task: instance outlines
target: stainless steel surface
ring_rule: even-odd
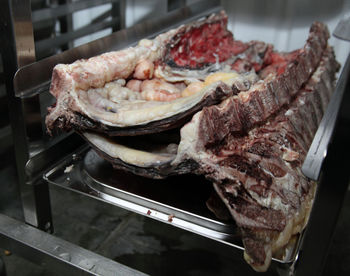
[[[73,40],[98,31],[117,25],[120,20],[121,19],[117,17],[110,20],[100,22],[88,25],[76,30],[62,34],[58,36],[41,40],[36,43],[36,51],[40,52],[50,48],[50,47],[63,45]]]
[[[333,30],[333,35],[337,37],[338,38],[350,41],[350,16],[348,15],[340,20],[340,21],[337,25],[334,31]]]
[[[96,154],[94,150],[89,150],[83,158],[82,179],[84,182],[97,191],[135,204],[135,209],[142,214],[147,214],[148,210],[152,211],[149,216],[162,219],[158,214],[167,214],[165,221],[169,223],[169,217],[174,216],[170,222],[174,225],[181,226],[184,221],[192,222],[194,230],[197,226],[221,232],[222,236],[216,235],[225,241],[228,237],[237,235],[236,231],[236,227],[233,221],[226,223],[218,221],[210,212],[206,207],[205,202],[209,198],[212,191],[212,184],[204,179],[194,175],[173,177],[166,180],[158,180],[148,179],[113,169],[111,165]],[[239,238],[233,241],[240,244]],[[181,223],[177,222],[181,219]]]
[[[125,29],[126,19],[126,0],[119,0],[119,1],[112,4],[112,7],[111,12],[112,18],[114,17],[118,17],[119,19],[119,25],[115,26],[112,28],[113,32],[120,30]],[[98,21],[98,17],[94,19]]]
[[[10,9],[10,15],[12,15],[13,21],[13,29],[15,40],[15,45],[17,57],[16,58],[18,68],[33,62],[35,62],[34,40],[31,16],[31,12],[30,1],[12,0],[14,1],[8,1]]]
[[[24,223],[0,214],[0,243],[2,248],[5,248],[32,261],[43,265],[47,267],[54,265],[55,271],[60,275],[102,275],[106,276],[113,275],[147,275],[135,270],[78,246],[39,230]]]
[[[89,8],[93,8],[93,7],[119,1],[117,0],[80,0],[71,3],[55,6],[48,8],[37,10],[33,12],[32,13],[32,20],[33,22],[50,19],[55,18],[69,14],[81,10]]]
[[[222,221],[216,218],[206,207],[206,201],[213,191],[212,184],[201,177],[193,175],[186,175],[173,177],[163,180],[148,179],[118,170],[113,169],[109,163],[101,158],[87,146],[84,146],[77,151],[59,162],[42,177],[52,184],[84,194],[125,209],[151,218],[220,242],[243,251],[242,242],[237,227],[233,221]],[[284,258],[274,258],[273,262],[290,266],[297,260],[298,252],[302,235],[299,235],[295,242],[289,245]]]
[[[60,0],[58,6],[51,4],[51,8],[35,10],[33,14],[34,29],[39,29],[38,25],[47,21],[55,22],[57,19],[60,23],[60,32],[53,31],[55,35],[47,36],[37,40],[35,44],[36,53],[46,53],[57,54],[57,49],[66,50],[73,47],[73,41],[77,42],[77,39],[108,29],[115,31],[120,30],[124,23],[121,21],[124,21],[125,8],[124,1],[111,0],[83,1],[71,2],[73,1]],[[101,7],[106,4],[109,4],[109,10],[100,15],[96,15],[86,24],[80,27],[78,23],[73,24],[72,20],[73,16],[72,13],[82,10],[98,6]],[[41,20],[38,22],[34,22],[37,20]],[[75,15],[74,18],[78,18]]]
[[[348,82],[345,88],[345,92],[339,110],[338,121],[334,130],[334,136],[329,147],[322,169],[322,173],[318,182],[318,191],[316,195],[307,228],[305,233],[297,267],[297,276],[306,275],[331,275],[338,274],[333,272],[326,274],[322,274],[329,254],[328,263],[333,257],[329,251],[338,220],[340,211],[344,205],[345,196],[349,193],[348,189],[350,178],[348,158],[350,154],[350,148],[348,144],[350,140],[350,127],[348,114],[350,101],[350,82]],[[348,244],[344,238],[348,233],[343,232],[342,236],[337,242]],[[344,252],[340,254],[340,262],[338,265],[342,266],[344,262],[342,258],[345,255]],[[340,252],[338,243],[333,243],[332,247],[337,248]],[[348,220],[348,209],[345,214]]]
[[[109,51],[122,49],[132,45],[141,39],[147,37],[152,37],[169,29],[204,16],[213,12],[217,12],[220,8],[217,1],[201,1],[200,3],[170,12],[163,16],[134,26],[124,30],[119,31],[101,39],[86,44],[45,59],[21,68],[16,73],[14,79],[14,87],[16,96],[24,98],[34,96],[47,90],[51,77],[52,70],[55,65],[59,63],[71,63],[78,59],[87,58]]]
[[[26,180],[26,184],[33,185],[35,184],[37,180],[42,178],[42,171],[46,169],[64,155],[68,155],[74,151],[83,144],[86,143],[76,134],[69,135],[70,133],[66,135],[62,134],[59,138],[59,141],[55,140],[51,142],[53,143],[48,142],[45,147],[41,148],[40,151],[36,152],[30,157],[25,165]]]
[[[340,106],[343,99],[343,95],[348,81],[350,70],[350,56],[348,56],[346,63],[342,71],[334,92],[329,103],[326,111],[322,119],[308,152],[303,164],[302,168],[302,172],[309,178],[314,180],[318,180],[319,178],[323,163],[327,154],[328,147],[329,147],[336,124]]]
[[[5,76],[5,81],[10,113],[10,117],[16,157],[17,170],[24,215],[26,222],[32,225],[49,230],[51,225],[51,219],[48,186],[44,181],[40,180],[36,185],[32,186],[26,184],[27,179],[25,171],[25,165],[29,158],[30,144],[42,134],[39,97],[37,96],[24,100],[15,97],[13,87],[13,78],[16,71],[20,67],[35,61],[35,57],[34,42],[30,8],[30,1],[12,1],[9,0],[0,2],[0,6],[1,30],[0,34],[2,43],[2,57]]]

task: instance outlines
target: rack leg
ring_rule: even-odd
[[[0,2],[0,13],[1,23],[0,40],[3,44],[1,48],[1,54],[3,62],[5,80],[12,131],[13,141],[15,149],[18,179],[19,186],[25,220],[27,223],[46,231],[52,231],[52,224],[48,185],[41,180],[31,185],[27,184],[28,180],[28,176],[25,168],[31,154],[31,151],[34,152],[38,143],[43,134],[40,120],[40,100],[38,95],[27,99],[21,99],[15,96],[13,83],[13,79],[17,69],[30,63],[35,61],[35,48],[31,16],[31,6],[29,0],[23,1],[15,1],[7,0]]]
[[[2,258],[0,256],[0,276],[6,276],[6,272],[4,263]]]
[[[25,222],[42,230],[52,233],[53,231],[53,227],[51,213],[50,197],[49,193],[48,184],[42,181],[34,185],[26,185],[28,184],[21,185],[21,194],[22,204]]]

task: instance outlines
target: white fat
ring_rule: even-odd
[[[120,79],[116,80],[116,82],[117,83],[122,86],[125,86],[126,82],[125,79]]]
[[[215,58],[215,67],[214,67],[216,71],[220,70],[221,66],[220,68],[219,60],[219,56],[217,54],[213,53],[213,55]]]
[[[279,250],[287,245],[290,241],[293,236],[297,234],[302,232],[305,227],[309,217],[316,189],[316,184],[317,183],[313,182],[309,192],[302,201],[300,208],[292,215],[287,217],[287,223],[283,231],[278,234],[272,241],[266,239],[266,243],[264,249],[266,256],[264,264],[261,266],[255,265],[252,258],[248,255],[246,251],[244,253],[244,257],[247,262],[258,272],[262,272],[266,271],[270,263],[272,255]],[[290,254],[284,254],[286,260]]]
[[[98,110],[105,110],[109,108],[111,109],[116,107],[113,103],[108,100],[107,98],[103,97],[104,96],[102,93],[98,93],[98,91],[94,90],[90,90],[86,92],[84,91],[80,90],[77,92],[82,96],[86,93],[87,95],[88,102],[92,105],[91,106]]]
[[[279,234],[272,244],[272,251],[274,252],[279,249],[288,244],[288,243],[292,236],[296,234],[301,232],[305,227],[307,223],[311,210],[312,204],[314,199],[316,188],[316,183],[312,181],[311,185],[312,185],[307,195],[303,199],[299,208],[291,217],[288,217],[287,223],[284,230]]]
[[[166,149],[166,151],[172,154],[177,154],[178,146],[177,144],[172,143],[168,145]]]
[[[138,44],[140,46],[146,47],[149,48],[153,46],[153,41],[148,39],[141,39]]]
[[[137,100],[141,99],[141,96],[139,92],[136,92],[132,90],[125,87],[117,86],[114,87],[108,91],[108,96],[110,101],[119,103],[122,100]]]
[[[273,251],[283,247],[284,246],[288,243],[290,239],[293,234],[294,223],[294,219],[290,218],[292,219],[287,220],[287,223],[283,231],[279,234],[277,238],[273,243]]]
[[[99,118],[99,121],[107,125],[124,127],[122,126],[138,125],[166,118],[179,113],[184,112],[197,104],[206,96],[213,92],[213,86],[210,85],[193,95],[186,97],[179,98],[169,102],[143,101],[120,101],[117,106],[111,106],[118,112],[114,113],[100,110],[92,109],[90,103],[77,99],[78,104],[81,105],[81,110],[91,118]],[[139,93],[129,90],[129,93]],[[104,101],[103,104],[107,104]]]
[[[289,149],[285,149],[285,150],[282,157],[284,160],[290,162],[295,161],[299,159],[299,153]]]
[[[272,193],[270,192],[268,196],[265,198],[264,198],[260,196],[253,196],[253,198],[258,199],[259,204],[266,207],[281,211],[285,214],[289,212],[291,207],[288,205],[284,204],[279,196],[272,197]]]
[[[194,70],[178,71],[176,72],[174,69],[173,71],[167,66],[157,66],[154,72],[154,76],[157,78],[166,80],[168,82],[186,82],[187,84],[201,80],[205,80],[205,75],[201,74],[197,72],[191,72]]]
[[[235,196],[237,196],[238,195],[236,186],[232,185],[225,185],[224,187],[225,191],[234,195]]]
[[[197,135],[198,123],[198,116],[199,118],[201,112],[199,112],[194,115],[192,120],[183,127],[180,129],[181,140],[177,151],[178,153],[175,159],[172,163],[173,167],[187,159],[190,155],[190,157],[195,159],[196,161],[196,158],[201,158],[199,154],[205,153],[202,151],[198,153],[196,150],[196,146],[198,139]]]
[[[276,186],[281,187],[286,190],[291,191],[295,191],[295,179],[291,174],[287,173],[286,175],[282,177],[276,178],[275,179]]]
[[[285,116],[289,116],[293,115],[294,112],[290,109],[289,109],[285,112]]]
[[[108,155],[113,158],[117,158],[128,164],[130,164],[141,167],[151,167],[153,166],[171,162],[174,158],[174,154],[168,153],[153,153],[135,149],[119,144],[99,134],[86,132],[83,132],[84,137],[93,145],[100,150]]]

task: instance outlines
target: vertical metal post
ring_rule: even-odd
[[[35,62],[35,51],[33,31],[31,16],[31,6],[29,0],[5,0],[0,2],[0,26],[1,30],[0,34],[2,43],[1,52],[3,59],[6,87],[8,98],[10,117],[14,142],[17,169],[24,216],[27,223],[44,230],[50,230],[52,225],[50,204],[48,187],[46,182],[41,181],[33,185],[28,185],[25,167],[30,156],[40,145],[40,140],[43,134],[41,126],[40,107],[39,95],[25,100],[15,97],[13,86],[13,78],[17,69],[30,63]]]
[[[112,3],[112,7],[111,12],[112,18],[118,17],[119,19],[119,23],[113,26],[112,29],[113,32],[120,30],[125,28],[125,24],[126,20],[125,21],[126,5],[125,0],[119,0],[121,1],[113,2]]]
[[[60,29],[61,33],[67,33],[72,31],[73,29],[73,23],[72,14],[70,13],[58,18],[59,23],[60,25]],[[69,49],[72,48],[73,42],[73,41],[68,42],[68,43],[61,46],[61,50],[64,51]],[[65,4],[69,4],[73,1],[69,0],[60,0],[58,1],[59,5]]]
[[[0,276],[6,276],[6,272],[4,263],[1,257],[0,258]]]

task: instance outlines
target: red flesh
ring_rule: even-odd
[[[231,33],[225,28],[227,22],[216,22],[218,23],[205,24],[197,28],[190,30],[183,35],[180,40],[171,50],[170,54],[174,62],[179,66],[184,67],[197,68],[209,63],[215,63],[217,57],[220,62],[225,61],[233,55],[237,55],[247,49],[247,45],[240,41],[235,41]]]
[[[227,22],[225,21],[213,23],[201,25],[200,27],[192,29],[183,34],[178,42],[171,48],[170,55],[173,61],[180,67],[195,68],[199,68],[207,64],[212,64],[217,61],[222,62],[233,56],[240,54],[247,50],[249,45],[238,40],[234,40],[233,36],[225,27]],[[257,72],[261,72],[260,74],[262,78],[270,73],[274,73],[278,75],[283,73],[288,63],[296,57],[298,50],[287,54],[274,52],[272,47],[268,47],[261,63],[256,62],[248,57],[242,58],[238,58],[230,67],[238,72],[246,72],[253,69]]]
[[[267,54],[269,55],[265,55],[264,65],[263,69],[260,73],[261,78],[265,78],[268,74],[273,73],[279,75],[283,74],[285,70],[287,65],[293,60],[295,60],[295,59],[300,52],[300,50],[297,50],[286,54],[285,53],[271,52]]]

